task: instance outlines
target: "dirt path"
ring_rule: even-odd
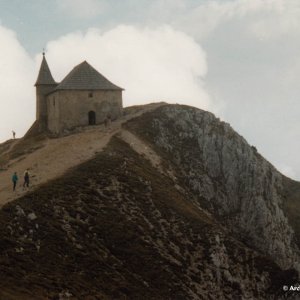
[[[57,139],[49,139],[45,146],[28,155],[22,160],[11,165],[7,171],[1,173],[0,205],[19,197],[28,191],[22,188],[23,181],[23,174],[27,167],[30,169],[31,179],[31,183],[33,188],[40,184],[62,175],[66,170],[87,160],[94,156],[98,152],[102,150],[106,145],[113,134],[119,130],[119,124],[114,124],[114,128],[109,133],[105,132],[103,125],[89,130],[89,131]],[[11,177],[14,171],[18,172],[19,179],[16,192],[12,192],[12,188]]]
[[[29,154],[21,160],[11,161],[9,167],[6,171],[0,173],[1,182],[0,183],[0,207],[4,204],[25,194],[28,190],[22,188],[23,180],[23,173],[28,167],[31,175],[31,186],[28,191],[31,191],[41,184],[45,183],[50,180],[63,175],[69,169],[79,164],[92,158],[96,153],[101,151],[107,144],[112,136],[120,131],[123,123],[132,118],[136,117],[163,104],[152,104],[137,112],[123,117],[117,121],[113,122],[110,130],[105,129],[103,125],[91,127],[86,127],[82,132],[55,139],[48,139],[43,147]],[[16,171],[18,173],[19,179],[16,192],[12,191],[11,175]]]
[[[120,137],[127,143],[129,144],[131,148],[144,157],[149,160],[154,167],[158,168],[161,173],[163,173],[163,171],[161,167],[161,158],[156,154],[154,150],[153,150],[136,136],[130,132],[126,130],[123,129],[120,133]]]

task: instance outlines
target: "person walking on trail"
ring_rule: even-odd
[[[15,171],[12,177],[13,187],[13,191],[17,190],[16,189],[16,187],[18,180],[17,171],[16,173]]]
[[[23,188],[25,188],[25,187],[29,188],[30,174],[28,169],[26,169],[24,173],[24,179]]]
[[[15,131],[12,130],[13,138],[14,140],[16,137],[16,135]]]

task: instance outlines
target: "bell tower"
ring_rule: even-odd
[[[37,80],[35,84],[36,90],[36,119],[38,123],[39,127],[39,131],[41,132],[47,129],[47,94],[54,90],[57,85],[53,78],[48,65],[45,57],[45,53],[43,51],[43,57],[38,76]]]

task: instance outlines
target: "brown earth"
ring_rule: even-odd
[[[93,159],[66,173],[63,177],[40,186],[37,190],[5,205],[0,212],[0,299],[183,299],[240,299],[241,295],[251,295],[257,299],[277,299],[276,295],[281,289],[283,282],[295,280],[295,273],[291,271],[283,271],[270,260],[235,240],[214,220],[190,201],[193,196],[186,191],[175,188],[173,180],[167,176],[158,172],[151,162],[130,148],[130,146],[119,138],[113,138],[106,148]],[[218,269],[220,261],[226,265],[226,269]],[[71,297],[62,296],[67,294]]]
[[[122,124],[128,120],[164,104],[162,103],[155,103],[142,107],[138,106],[128,108],[124,117],[112,123],[111,128],[107,130],[103,125],[88,127],[67,136],[58,138],[49,138],[44,135],[35,136],[15,141],[11,140],[0,145],[0,160],[2,167],[0,171],[1,180],[0,191],[0,206],[27,193],[29,190],[23,188],[23,174],[28,167],[31,177],[30,192],[38,186],[62,175],[69,169],[81,163],[90,159],[103,149],[113,135],[120,131]],[[11,178],[14,172],[17,172],[19,179],[16,192],[12,192],[12,183]]]
[[[261,252],[252,245],[247,245],[220,222],[213,211],[208,212],[182,177],[179,165],[171,161],[178,161],[154,143],[156,136],[151,125],[159,114],[146,113],[163,104],[128,108],[124,117],[112,125],[111,131],[106,132],[102,126],[86,128],[61,138],[49,138],[45,136],[37,136],[0,146],[3,151],[0,156],[7,169],[0,173],[4,186],[0,191],[1,207],[0,214],[0,300],[29,299],[176,299],[284,299],[291,295],[282,293],[282,285],[297,283],[298,275],[294,269],[283,270],[267,255]],[[32,188],[24,192],[20,186],[14,195],[11,191],[10,175],[14,170],[22,172],[27,167],[31,168]],[[292,211],[297,204],[298,186],[296,182],[289,190],[297,191],[286,195]],[[194,146],[188,140],[182,147],[183,151]],[[179,136],[173,135],[172,139],[177,140]]]

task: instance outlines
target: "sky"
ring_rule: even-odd
[[[300,161],[298,157],[300,150],[300,0],[95,0],[0,0],[0,142],[12,137],[11,131],[15,130],[18,138],[23,135],[35,120],[35,82],[41,62],[41,54],[44,48],[49,66],[56,81],[61,81],[74,66],[86,60],[115,84],[125,88],[123,99],[125,106],[161,101],[191,105],[212,112],[222,120],[228,123],[280,171],[293,179],[300,180]]]

